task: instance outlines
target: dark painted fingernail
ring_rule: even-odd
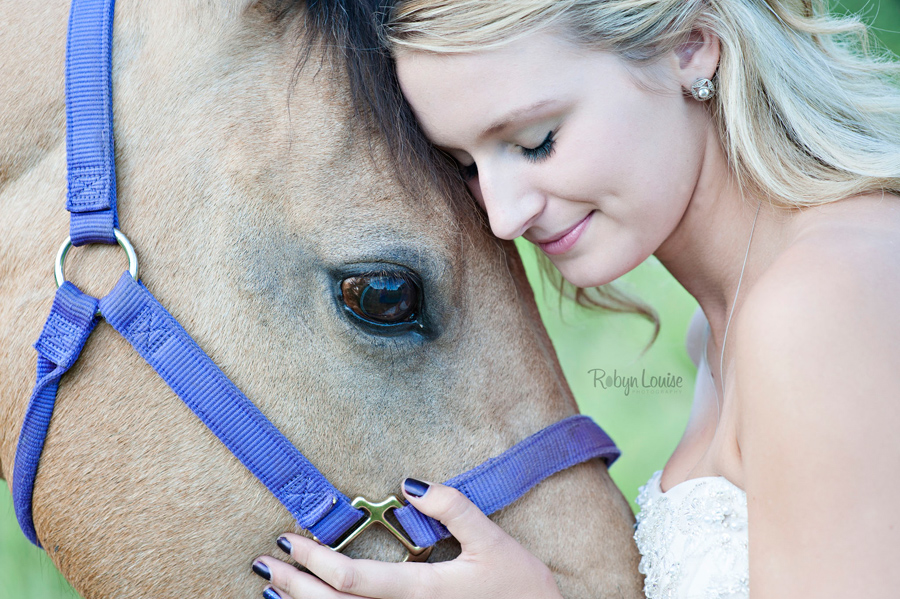
[[[282,599],[280,595],[272,588],[265,588],[262,594],[265,599]]]
[[[291,544],[285,537],[281,536],[277,540],[276,542],[279,548],[287,554],[291,554],[292,548]]]
[[[413,478],[406,478],[403,484],[404,490],[410,495],[416,497],[421,497],[430,489],[428,484]]]
[[[252,568],[255,573],[261,578],[268,580],[272,580],[272,572],[270,571],[268,566],[261,562],[253,562]]]
[[[259,561],[255,561],[252,565],[252,569],[254,573],[255,573],[267,581],[271,581],[271,573],[269,568],[263,563]]]

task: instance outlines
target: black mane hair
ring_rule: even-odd
[[[394,170],[405,191],[415,197],[426,197],[436,189],[448,199],[460,222],[474,218],[483,226],[487,221],[467,191],[457,165],[452,158],[434,148],[420,129],[411,109],[401,93],[393,60],[379,33],[391,10],[393,0],[269,0],[268,9],[276,21],[299,19],[304,20],[302,49],[297,64],[297,72],[304,67],[314,49],[323,49],[324,58],[344,67],[348,77],[354,114],[373,134],[381,137],[386,143]]]

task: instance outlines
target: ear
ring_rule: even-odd
[[[677,74],[678,80],[682,87],[689,90],[692,84],[699,78],[712,79],[718,66],[720,55],[720,42],[718,37],[706,29],[698,28],[692,31],[688,39],[674,49],[677,67]]]

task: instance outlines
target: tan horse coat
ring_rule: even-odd
[[[276,20],[266,2],[119,2],[115,10],[114,104],[120,225],[137,247],[144,282],[225,372],[340,490],[377,499],[396,492],[404,475],[442,481],[491,457],[544,426],[576,412],[515,250],[457,212],[439,191],[414,198],[393,176],[386,144],[352,115],[346,72],[324,57],[319,43],[303,69],[294,71],[305,39],[301,7]],[[101,322],[74,368],[63,380],[35,488],[34,509],[37,532],[51,559],[84,597],[251,597],[263,588],[249,564],[257,554],[274,551],[275,537],[294,525],[286,511],[188,410],[121,337]],[[0,15],[0,370],[0,474],[10,482],[17,438],[34,377],[35,353],[32,349],[55,292],[50,266],[57,247],[67,233],[63,65],[68,2],[3,3]],[[494,519],[553,569],[566,597],[642,597],[630,510],[602,464],[597,460],[553,476]],[[359,268],[411,270],[422,279],[431,336],[382,337],[365,332],[348,320],[331,291],[343,272]],[[116,248],[94,247],[74,249],[66,274],[85,291],[100,296],[122,272],[125,262]],[[348,549],[351,555],[398,559],[400,546],[379,530],[363,536]],[[432,559],[450,559],[459,548],[445,541]]]

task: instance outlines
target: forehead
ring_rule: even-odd
[[[464,53],[441,54],[404,49],[399,51],[396,57],[397,71],[402,90],[426,134],[437,145],[454,147],[486,128],[513,110],[576,92],[594,69],[585,64],[598,59],[598,52],[579,48],[560,37],[548,32],[541,32],[516,40],[498,48]]]

